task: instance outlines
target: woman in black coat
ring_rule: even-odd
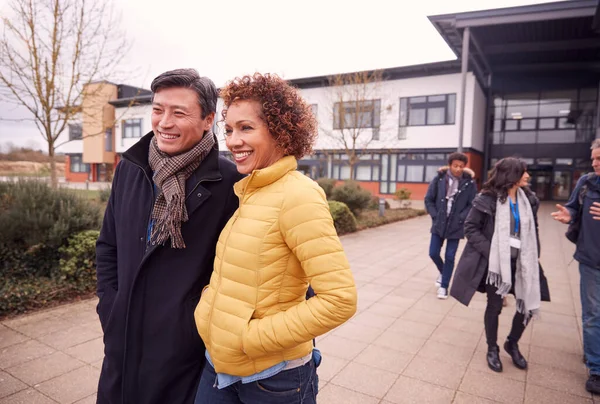
[[[497,206],[511,205],[511,214],[514,206],[521,206],[515,213],[525,215],[523,205],[516,203],[517,195],[523,195],[529,205],[535,228],[533,232],[526,233],[532,240],[527,245],[531,251],[536,250],[539,258],[539,242],[537,212],[539,207],[539,200],[527,187],[529,178],[525,163],[515,158],[506,158],[498,162],[492,171],[490,178],[473,202],[473,206],[465,222],[465,234],[468,240],[457,267],[450,294],[463,304],[468,306],[475,292],[486,293],[488,302],[484,320],[488,345],[487,361],[490,368],[498,372],[503,371],[499,355],[499,348],[497,344],[498,318],[502,309],[502,298],[507,292],[515,294],[515,275],[517,271],[517,259],[520,253],[513,248],[504,250],[509,251],[512,277],[510,291],[504,290],[498,293],[499,283],[494,281],[496,274],[490,277],[489,270],[490,252],[496,226]],[[527,368],[527,362],[518,349],[518,342],[529,319],[530,312],[524,312],[520,300],[521,311],[517,310],[513,319],[512,328],[504,347],[517,367],[523,369]],[[539,273],[539,299],[549,301],[549,294],[547,282],[537,262]],[[510,229],[511,237],[519,238],[519,231],[515,232],[515,217],[509,214],[509,219],[502,215],[506,223],[501,227]],[[517,218],[517,228],[519,223]]]

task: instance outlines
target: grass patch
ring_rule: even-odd
[[[425,210],[408,208],[406,209],[386,209],[384,216],[380,217],[378,210],[365,210],[360,213],[357,218],[358,225],[357,228],[358,231],[383,225],[420,216],[425,215]]]

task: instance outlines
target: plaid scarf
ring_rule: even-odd
[[[161,244],[165,243],[167,239],[171,238],[171,248],[186,248],[181,232],[181,224],[189,219],[185,203],[185,182],[199,166],[204,158],[208,155],[215,143],[213,132],[208,131],[194,148],[182,154],[170,156],[160,150],[155,135],[152,139],[149,150],[149,164],[154,173],[153,180],[160,191],[155,201],[152,213],[152,219],[153,223],[151,237],[151,242]]]

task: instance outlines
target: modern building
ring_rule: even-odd
[[[590,170],[589,145],[593,139],[600,136],[600,6],[596,0],[574,0],[517,7],[433,16],[428,18],[457,56],[457,60],[387,69],[363,73],[370,77],[375,73],[376,80],[367,80],[359,85],[337,85],[327,76],[291,79],[311,105],[319,122],[319,136],[315,154],[300,161],[299,169],[314,178],[327,177],[344,180],[352,176],[375,194],[390,195],[400,188],[411,189],[414,199],[422,198],[431,179],[450,153],[459,149],[465,152],[481,183],[490,167],[501,157],[518,156],[528,163],[533,179],[532,186],[541,199],[566,199],[580,175]],[[138,92],[135,105],[125,86],[115,86],[108,104],[114,109],[115,116],[110,138],[114,147],[109,152],[106,140],[85,143],[86,121],[83,119],[83,145],[77,147],[74,141],[69,148],[70,166],[66,179],[79,180],[74,171],[85,169],[80,163],[90,164],[88,176],[91,181],[102,178],[102,169],[96,166],[118,161],[118,156],[150,129],[150,94]],[[358,155],[356,162],[351,158],[354,150]]]

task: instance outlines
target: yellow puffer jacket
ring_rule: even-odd
[[[295,157],[289,156],[264,169],[258,170],[234,185],[240,201],[239,207],[223,230],[217,243],[214,270],[209,284],[204,291],[195,313],[197,327],[217,372],[240,376],[248,376],[264,370],[285,360],[299,359],[312,351],[312,339],[329,331],[348,320],[355,313],[357,297],[355,284],[347,259],[335,230],[323,190],[311,179],[296,171],[297,163]],[[317,295],[306,301],[305,297],[309,282]]]

